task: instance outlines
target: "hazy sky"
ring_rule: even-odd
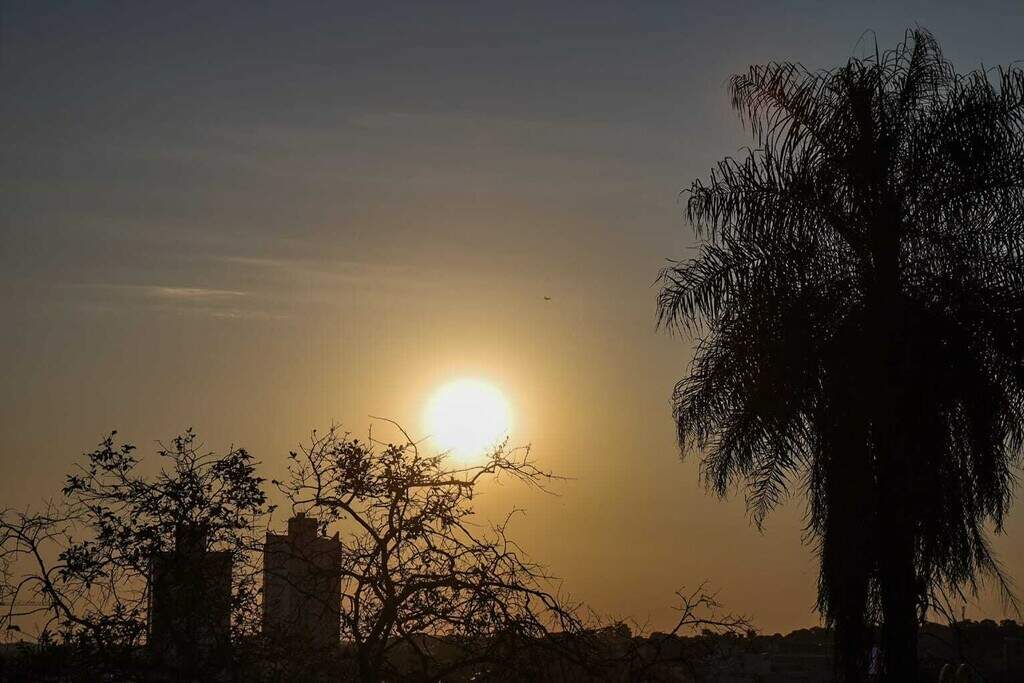
[[[514,3],[166,2],[4,2],[0,9],[0,321],[0,504],[25,504],[57,490],[70,463],[115,427],[143,448],[192,424],[211,447],[244,444],[275,474],[298,439],[333,420],[364,434],[371,414],[389,416],[421,435],[423,406],[432,389],[457,376],[484,377],[504,389],[516,415],[515,442],[532,444],[540,463],[572,478],[554,498],[508,486],[487,491],[479,507],[491,516],[526,507],[512,533],[577,596],[604,611],[666,625],[675,589],[709,579],[724,602],[770,632],[814,624],[815,562],[802,540],[800,498],[771,518],[764,535],[750,527],[740,496],[723,503],[701,491],[694,462],[679,463],[668,396],[689,362],[689,343],[654,331],[654,280],[666,258],[686,256],[692,241],[678,198],[679,189],[749,141],[727,103],[725,80],[751,63],[786,58],[821,68],[874,49],[869,28],[889,48],[916,22],[934,32],[960,69],[1024,59],[1024,6],[1020,2],[822,3],[734,2]],[[1024,513],[1015,512],[998,547],[1010,572],[1024,580]]]

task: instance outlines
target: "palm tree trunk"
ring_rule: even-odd
[[[915,560],[916,538],[913,520],[913,503],[910,455],[901,436],[898,413],[893,411],[881,432],[885,441],[884,447],[879,450],[879,499],[882,523],[879,530],[879,592],[883,622],[882,629],[883,681],[914,683],[917,679],[918,657],[918,584]],[[898,398],[898,390],[889,394]]]
[[[880,567],[880,592],[883,621],[882,640],[884,675],[884,681],[913,683],[917,678],[918,661],[917,580],[914,562],[914,536],[905,519],[899,523],[893,514],[890,518],[893,524],[883,537]]]
[[[888,394],[891,410],[878,427],[880,439],[878,454],[880,526],[879,531],[879,589],[883,622],[882,641],[884,681],[913,683],[917,678],[918,658],[918,577],[915,559],[916,539],[911,453],[907,447],[907,434],[903,433],[904,422],[899,418],[899,407],[903,399],[899,388],[901,380],[898,370],[892,378]]]
[[[862,560],[858,558],[853,561],[854,570],[845,572],[846,576],[836,582],[836,588],[845,593],[835,599],[834,612],[834,651],[836,680],[840,683],[861,683],[865,678],[867,663],[866,653],[870,647],[870,632],[864,619],[865,609],[865,598],[868,592],[868,583],[858,565],[862,564]]]
[[[882,630],[883,680],[888,682],[911,683],[917,680],[917,578],[915,562],[916,540],[914,523],[912,466],[902,413],[906,407],[906,380],[904,347],[906,328],[900,272],[899,221],[880,221],[875,232],[876,279],[873,295],[876,374],[876,411],[873,421],[875,451],[875,467],[878,489],[878,579],[883,623]],[[883,211],[882,215],[893,217],[895,212]]]
[[[835,433],[822,457],[827,469],[829,507],[821,551],[822,588],[827,594],[827,613],[835,630],[834,649],[836,679],[841,683],[859,683],[864,680],[867,668],[867,653],[871,646],[871,633],[867,618],[874,554],[873,541],[874,513],[864,502],[876,499],[873,473],[862,437],[870,423],[870,415],[866,415],[861,398],[864,389],[856,372],[849,376],[844,373],[840,379],[844,386],[830,392],[844,398],[828,408],[841,416],[834,424]]]

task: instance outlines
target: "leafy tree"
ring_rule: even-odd
[[[809,499],[808,529],[820,556],[819,610],[837,632],[838,666],[850,681],[862,675],[873,622],[880,619],[885,677],[898,682],[915,679],[917,630],[934,590],[970,588],[986,574],[1006,586],[985,534],[988,523],[1001,530],[1024,432],[1024,71],[1017,67],[957,74],[930,33],[914,29],[897,48],[850,60],[842,68],[813,72],[788,61],[756,66],[731,80],[732,105],[751,129],[757,147],[738,159],[727,158],[689,189],[686,213],[701,241],[697,258],[672,264],[662,272],[658,323],[699,338],[690,372],[676,387],[673,400],[682,454],[703,452],[702,472],[708,486],[721,495],[742,484],[756,524],[800,482]]]
[[[254,552],[261,519],[270,511],[254,459],[245,449],[231,448],[223,454],[205,450],[191,429],[158,447],[159,470],[155,472],[137,456],[134,444],[116,442],[114,431],[66,479],[62,500],[38,514],[7,512],[0,521],[1,546],[11,564],[24,570],[4,621],[11,623],[14,618],[42,614],[44,633],[55,628],[63,642],[76,644],[82,651],[105,658],[113,666],[145,641],[152,585],[151,562],[156,555],[173,549],[176,528],[201,527],[207,531],[207,549],[229,551],[233,563],[231,609],[235,635],[253,634],[258,627],[258,568]]]

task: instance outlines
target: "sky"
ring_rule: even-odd
[[[289,448],[333,421],[362,436],[376,415],[395,419],[422,436],[424,407],[434,389],[460,376],[482,378],[502,389],[514,413],[513,443],[530,444],[538,463],[570,478],[550,496],[511,485],[488,488],[477,503],[484,518],[525,507],[509,533],[564,583],[563,590],[601,611],[657,628],[670,624],[674,591],[708,581],[724,604],[769,633],[815,625],[815,556],[802,541],[804,504],[798,493],[758,531],[751,525],[740,494],[722,502],[700,488],[697,461],[679,461],[669,401],[673,384],[686,373],[692,343],[655,330],[655,278],[668,259],[692,254],[693,234],[682,215],[679,190],[751,141],[727,102],[726,79],[753,63],[790,59],[818,69],[895,44],[915,24],[931,29],[960,70],[1024,59],[1024,5],[1018,2],[443,3],[241,2],[58,2],[4,0],[0,6],[0,319],[0,505],[27,505],[58,492],[64,472],[113,428],[148,451],[191,425],[211,448],[245,445],[270,477],[280,472]],[[1017,508],[996,545],[1009,572],[1024,581],[1024,512]],[[984,595],[975,613],[1000,616],[998,600]]]

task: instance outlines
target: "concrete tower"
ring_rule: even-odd
[[[208,529],[204,525],[180,524],[175,528],[175,547],[173,551],[158,553],[151,558],[150,575],[149,645],[161,659],[174,660],[193,659],[193,663],[216,651],[223,651],[230,643],[232,562],[230,552],[207,552]]]
[[[341,543],[337,536],[330,538],[317,535],[318,521],[300,513],[288,521],[288,535],[268,534],[264,550],[264,581],[263,634],[270,638],[315,648],[332,647],[340,642]]]

